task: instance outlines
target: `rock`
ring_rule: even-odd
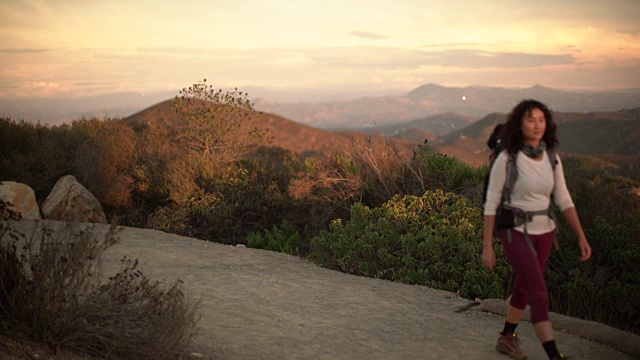
[[[33,189],[29,186],[24,184],[10,181],[2,181],[0,184],[0,199],[4,201],[12,204],[11,209],[21,215],[23,220],[38,220],[42,219]]]
[[[99,202],[92,193],[79,183],[75,177],[70,174],[59,179],[41,206],[42,212],[44,219],[73,222],[107,223],[105,215]]]

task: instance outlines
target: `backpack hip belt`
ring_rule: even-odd
[[[546,209],[534,211],[526,211],[503,203],[504,208],[512,211],[514,216],[514,227],[524,225],[524,236],[528,246],[534,255],[538,255],[527,230],[527,223],[533,220],[533,216],[540,215],[546,215],[557,223],[555,213],[551,205]],[[512,243],[512,228],[505,229],[508,243]],[[554,245],[556,249],[559,249],[558,239],[554,237]]]

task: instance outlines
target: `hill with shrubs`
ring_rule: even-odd
[[[466,298],[508,297],[512,275],[497,239],[495,245],[499,258],[495,272],[483,268],[480,257],[482,242],[481,190],[487,166],[473,166],[422,143],[405,152],[398,143],[381,136],[338,134],[340,147],[314,145],[310,130],[278,117],[257,113],[242,92],[216,90],[203,81],[183,90],[175,99],[126,119],[80,119],[68,124],[49,126],[8,119],[0,119],[0,173],[3,178],[32,186],[40,202],[61,176],[72,174],[99,199],[109,219],[123,225],[160,230],[209,241],[274,250],[307,258],[322,266],[340,271],[452,291]],[[562,248],[552,254],[547,271],[552,312],[601,322],[640,334],[640,269],[634,263],[640,256],[640,198],[628,190],[640,187],[638,177],[630,177],[634,168],[612,167],[610,163],[593,157],[565,157],[564,162],[567,182],[594,254],[590,262],[580,263],[575,238],[560,215],[557,234]],[[308,147],[294,147],[292,139],[307,136]],[[493,114],[483,122],[499,121],[500,116]],[[487,127],[479,129],[477,139],[482,137]],[[559,117],[559,124],[571,124]]]
[[[340,152],[349,147],[359,133],[355,131],[333,131],[317,128],[299,123],[273,114],[251,111],[251,125],[265,132],[268,146],[281,148],[305,156],[330,152]],[[172,107],[173,100],[166,100],[125,118],[124,122],[129,122],[134,128],[160,122],[170,123],[175,121],[179,115]],[[399,138],[383,138],[384,134],[372,134],[374,139],[388,141],[402,153],[410,153],[418,148],[418,142],[413,139]]]

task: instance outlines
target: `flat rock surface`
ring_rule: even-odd
[[[188,295],[202,299],[200,329],[193,348],[194,357],[206,359],[496,359],[509,359],[495,351],[495,343],[504,323],[503,316],[474,307],[461,311],[470,302],[447,292],[434,290],[423,286],[401,284],[383,280],[354,276],[322,268],[306,260],[280,253],[223,245],[145,229],[125,228],[119,235],[121,243],[109,249],[104,255],[106,275],[117,270],[123,256],[139,259],[144,273],[153,280],[183,280]],[[559,330],[556,335],[560,350],[574,359],[607,359],[626,360],[634,357],[613,347]],[[523,349],[531,360],[547,358],[529,322],[523,322],[518,329]],[[29,222],[23,221],[17,226],[34,226]],[[631,335],[606,327],[608,331]],[[640,338],[631,334],[632,341]]]

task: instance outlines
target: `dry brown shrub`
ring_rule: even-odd
[[[400,154],[391,141],[364,135],[356,135],[348,151],[343,154],[334,153],[328,156],[315,159],[307,159],[309,170],[304,172],[296,179],[291,181],[289,188],[289,195],[294,199],[308,203],[326,204],[332,210],[342,209],[347,210],[354,202],[362,202],[371,206],[378,206],[386,201],[396,194],[421,193],[425,190],[423,185],[424,181],[422,175],[413,169],[407,156]]]
[[[295,202],[300,211],[292,214],[290,219],[304,224],[311,229],[324,229],[331,220],[338,218],[348,218],[351,206],[355,203],[362,203],[368,206],[380,206],[395,194],[422,193],[424,188],[421,175],[412,169],[406,156],[399,153],[392,143],[378,137],[356,135],[348,151],[341,154],[335,152],[321,157],[306,159],[305,169],[298,172],[298,176],[289,183],[288,194]]]
[[[111,207],[128,207],[131,203],[131,194],[134,187],[134,177],[136,164],[135,147],[137,136],[132,128],[120,120],[103,120],[93,119],[73,122],[73,127],[79,127],[75,130],[84,135],[85,139],[83,144],[78,148],[75,162],[78,180],[94,194],[101,204]]]
[[[371,205],[379,206],[397,194],[403,194],[414,193],[410,190],[418,185],[420,195],[425,191],[422,176],[412,168],[408,155],[400,153],[390,139],[360,135],[355,135],[349,154],[358,168],[360,178],[365,185],[365,192]]]
[[[252,149],[266,140],[265,133],[254,126],[255,120],[253,106],[249,100],[247,94],[236,89],[224,91],[207,84],[206,79],[180,91],[180,96],[176,96],[171,105],[178,116],[172,123],[166,125],[173,130],[173,139],[182,149],[199,154],[205,157],[215,157],[224,162],[231,162],[241,159]]]
[[[215,159],[208,159],[200,154],[190,153],[168,161],[164,174],[164,182],[162,185],[163,190],[173,202],[179,205],[184,205],[188,203],[190,199],[202,194],[203,190],[201,185],[202,179],[212,179],[220,176],[221,166]]]
[[[106,231],[93,226],[51,223],[54,228],[41,223],[30,233],[25,235],[12,226],[13,222],[0,220],[0,336],[4,336],[44,344],[54,350],[61,349],[88,354],[102,358],[137,359],[177,359],[184,353],[196,332],[198,301],[190,300],[183,292],[180,279],[170,286],[149,280],[138,268],[137,260],[123,259],[120,271],[106,280],[102,275],[101,254],[108,248],[119,242],[117,227],[112,226]]]
[[[321,204],[335,210],[340,209],[348,209],[352,203],[360,200],[362,192],[363,184],[357,173],[346,168],[345,158],[338,154],[333,154],[319,158],[307,159],[307,164],[309,171],[302,172],[298,178],[291,180],[288,190],[289,195],[294,199],[302,203],[311,204]]]

